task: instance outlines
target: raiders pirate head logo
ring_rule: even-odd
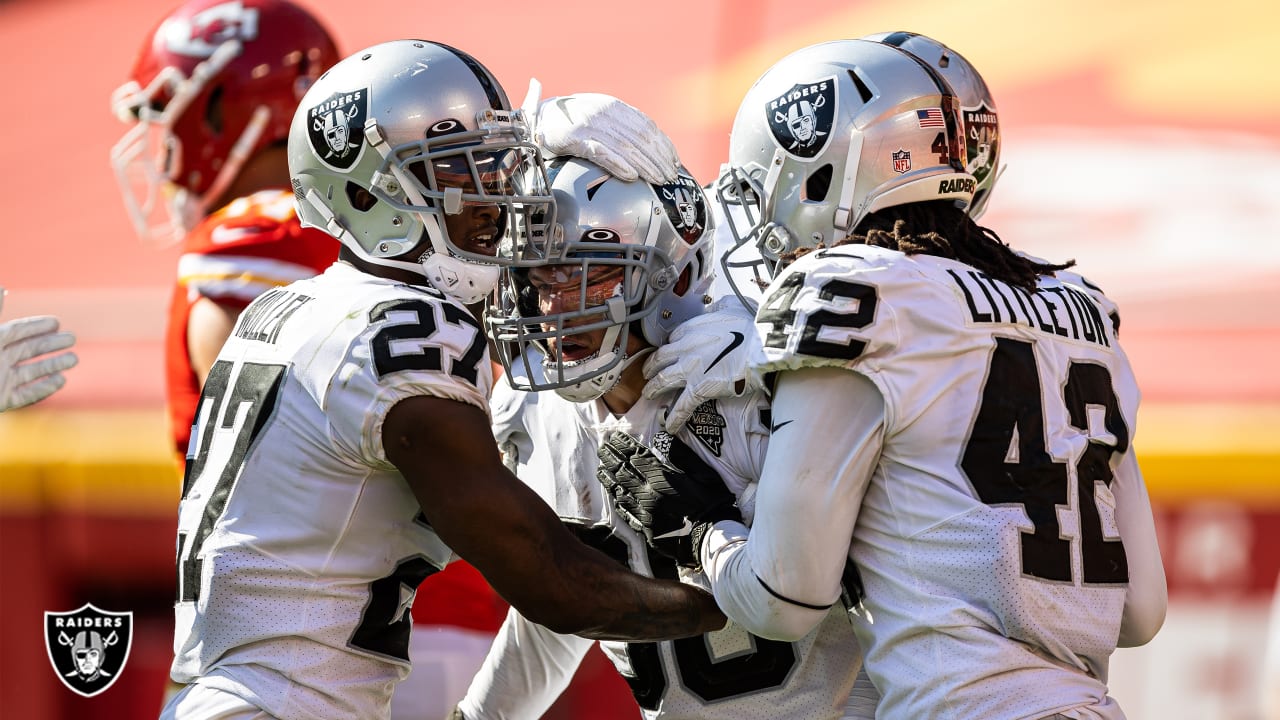
[[[246,43],[255,40],[258,36],[259,11],[255,8],[245,8],[242,2],[236,0],[209,7],[189,17],[176,17],[166,20],[157,31],[158,44],[175,54],[193,57],[208,57],[223,44],[232,40],[239,40]]]
[[[789,91],[767,103],[766,112],[771,131],[776,142],[788,152],[798,157],[807,159],[817,156],[825,147],[829,139],[838,98],[836,78],[832,76],[821,80],[794,85]]]
[[[964,120],[966,143],[968,159],[967,172],[975,177],[978,184],[982,183],[994,169],[998,159],[999,139],[998,117],[995,111],[988,108],[985,103],[974,109],[964,109],[962,112]]]
[[[665,213],[675,229],[687,243],[694,244],[707,227],[707,204],[702,190],[691,176],[680,174],[674,183],[651,186],[664,207]]]
[[[101,610],[87,603],[76,611],[62,613],[44,612],[46,648],[55,673],[68,688],[84,697],[92,697],[106,690],[116,681],[126,662],[131,648],[133,612],[116,613]]]
[[[367,103],[368,91],[364,88],[335,93],[307,111],[308,133],[312,150],[323,163],[338,170],[348,170],[356,163],[364,147],[364,125],[367,114]]]

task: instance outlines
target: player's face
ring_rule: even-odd
[[[469,202],[464,203],[459,213],[445,215],[446,230],[451,241],[463,250],[478,254],[492,256],[496,255],[503,230],[502,224],[503,214],[500,205]],[[436,180],[440,188],[456,187],[469,195],[479,192],[465,159],[459,158],[447,158],[435,162]],[[481,180],[485,186],[485,191],[491,194],[503,194],[506,183],[499,173],[485,171],[484,159],[477,163]]]
[[[622,293],[621,287],[624,270],[621,266],[598,265],[590,268],[585,277],[579,264],[538,266],[529,270],[529,280],[537,295],[539,313],[544,316],[552,316],[602,305],[611,298]],[[547,340],[550,352],[564,362],[572,362],[588,358],[599,352],[609,328],[605,327],[573,333],[567,332],[573,328],[600,322],[599,314],[588,317],[569,317],[560,322],[547,322],[542,324],[542,330],[555,330],[558,324],[563,336]],[[635,334],[628,338],[627,354],[635,353],[644,343]]]

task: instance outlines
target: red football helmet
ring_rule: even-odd
[[[131,72],[131,79],[112,93],[113,112],[132,127],[112,149],[111,158],[131,219],[144,241],[176,242],[214,208],[208,206],[223,194],[248,158],[265,146],[285,142],[297,103],[317,77],[340,59],[333,38],[312,14],[287,0],[191,0],[170,13],[148,37]]]

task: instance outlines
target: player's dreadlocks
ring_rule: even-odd
[[[1074,260],[1059,264],[1042,263],[1017,254],[991,230],[978,225],[964,212],[948,201],[926,201],[893,206],[869,215],[859,225],[855,234],[838,244],[864,244],[897,250],[909,255],[926,254],[953,259],[975,267],[992,277],[1028,290],[1034,290],[1038,277],[1073,266]]]

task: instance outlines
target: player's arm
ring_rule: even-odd
[[[1166,614],[1168,601],[1167,586],[1158,544],[1150,502],[1135,456],[1131,448],[1117,468],[1111,488],[1116,502],[1115,518],[1124,546],[1129,575],[1129,581],[1118,642],[1118,647],[1132,647],[1145,644],[1153,638],[1162,625]]]
[[[191,305],[187,326],[187,347],[191,366],[201,385],[205,382],[209,371],[216,359],[219,352],[233,330],[236,321],[245,304],[239,301],[216,300],[202,295]]]
[[[497,592],[529,619],[556,632],[600,639],[657,640],[699,635],[723,627],[725,620],[709,593],[677,582],[656,580],[635,575],[601,553],[577,541],[550,508],[503,465],[484,411],[471,404],[429,396],[415,396],[399,402],[386,414],[382,432],[385,454],[404,476],[438,535],[459,555],[480,570]]]
[[[483,664],[472,681],[466,695],[457,706],[463,715],[474,720],[538,720],[568,685],[582,660],[594,641],[576,636],[558,634],[530,621],[511,608],[494,641]]]
[[[717,601],[728,616],[756,635],[777,640],[797,641],[825,618],[830,607],[839,600],[842,576],[859,508],[879,456],[884,432],[884,401],[877,388],[863,376],[840,368],[808,368],[779,373],[772,411],[773,433],[758,488],[753,528],[729,521],[718,522],[702,544],[701,557]]]

